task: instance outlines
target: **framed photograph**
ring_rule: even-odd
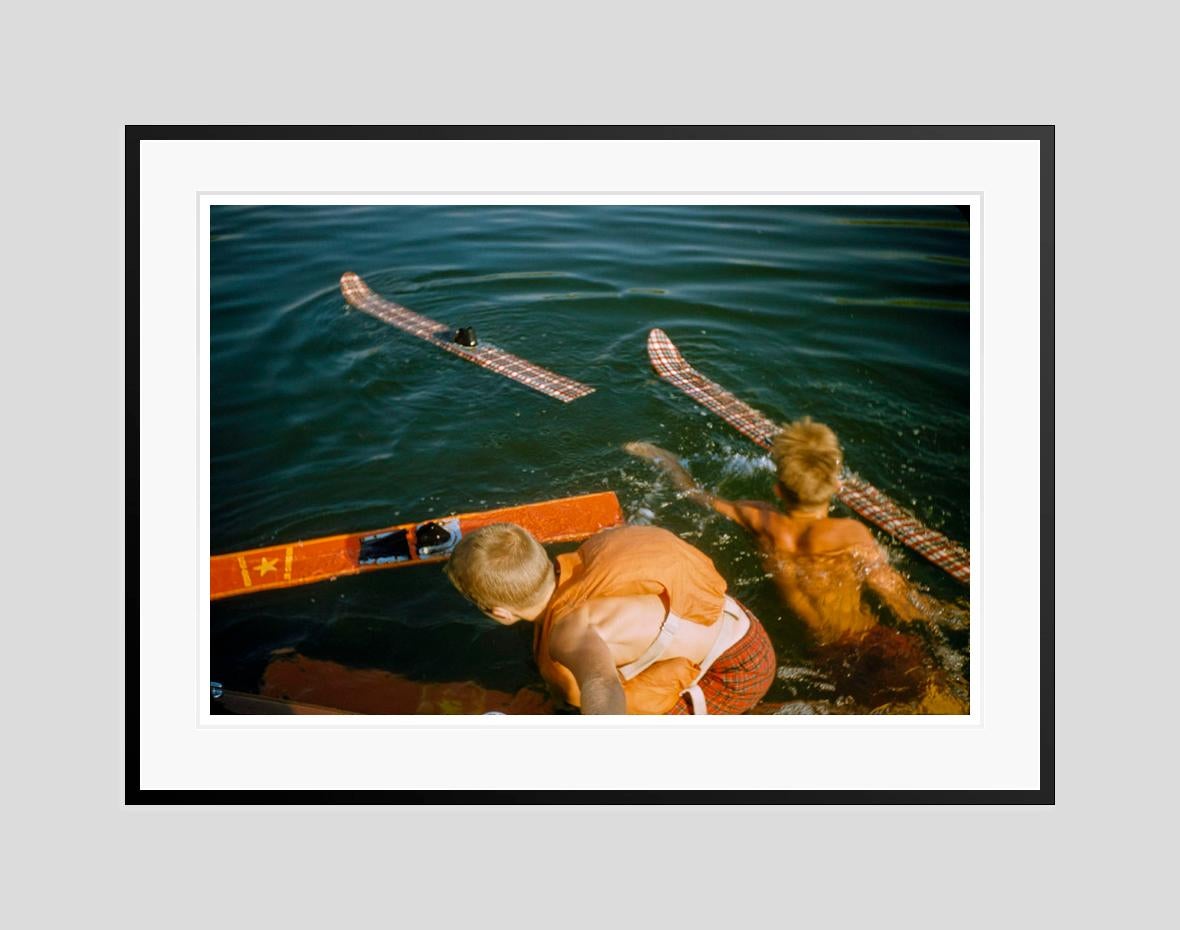
[[[140,516],[129,563],[140,597],[127,616],[127,804],[652,804],[1053,804],[1053,126],[549,126],[127,126],[127,317],[138,316],[138,358],[128,377],[138,397]]]

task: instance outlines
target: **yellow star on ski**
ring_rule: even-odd
[[[256,569],[260,577],[271,571],[277,571],[276,564],[278,560],[277,557],[274,559],[269,559],[262,557],[259,564]]]

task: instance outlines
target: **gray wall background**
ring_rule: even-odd
[[[1175,769],[1165,761],[1176,731],[1165,663],[1175,642],[1175,597],[1162,590],[1172,554],[1161,538],[1174,508],[1166,498],[1170,419],[1153,409],[1176,392],[1166,379],[1169,323],[1174,313],[1175,198],[1171,37],[1154,4],[1130,2],[1113,8],[1021,3],[797,6],[731,2],[719,7],[664,3],[410,5],[204,3],[10,8],[2,68],[6,107],[3,378],[8,526],[6,846],[19,857],[9,902],[26,926],[308,926],[376,921],[393,926],[534,926],[564,919],[618,922],[621,903],[641,895],[667,923],[946,926],[1156,924],[1164,894]],[[123,124],[128,123],[258,123],[1056,123],[1057,134],[1056,540],[1057,670],[1057,807],[1049,809],[123,809],[122,706],[124,586],[124,364],[123,256]],[[68,586],[51,572],[64,535],[91,545]],[[69,611],[45,614],[46,585]]]

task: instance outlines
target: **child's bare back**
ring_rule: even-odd
[[[868,528],[858,521],[827,516],[839,466],[839,453],[831,455],[820,470],[819,492],[803,500],[780,481],[775,488],[777,496],[792,498],[785,511],[760,501],[729,501],[704,491],[671,453],[652,444],[636,442],[624,447],[633,455],[649,459],[662,468],[680,490],[746,528],[757,540],[767,568],[785,601],[821,642],[828,643],[862,634],[878,624],[877,617],[862,598],[867,585],[900,621],[930,619],[939,606],[911,585],[894,570]]]
[[[879,557],[877,544],[864,526],[853,520],[834,518],[801,518],[789,516],[766,504],[752,501],[732,502],[733,513],[727,515],[753,532],[763,556],[763,562],[788,606],[806,623],[818,640],[826,643],[862,633],[876,625],[877,619],[862,599],[864,585]]]

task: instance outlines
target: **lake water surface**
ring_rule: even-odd
[[[771,498],[772,463],[762,450],[655,376],[644,349],[649,328],[662,327],[694,366],[776,420],[808,414],[837,430],[850,467],[953,540],[969,539],[969,220],[957,207],[214,206],[211,223],[211,542],[217,553],[606,489],[615,490],[629,519],[668,527],[703,549],[767,628],[777,649],[780,677],[768,698],[798,710],[865,712],[889,701],[863,663],[833,662],[816,650],[801,622],[781,603],[750,541],[739,528],[680,499],[655,469],[620,449],[629,440],[645,439],[678,453],[701,483],[728,498]],[[437,565],[381,572],[212,603],[212,678],[238,691],[255,692],[276,650],[357,670],[380,670],[415,682],[463,682],[511,692],[538,682],[525,623],[504,629],[483,618],[452,589]],[[380,294],[444,323],[473,327],[484,341],[595,387],[595,393],[567,405],[475,366],[345,305],[337,283],[351,269]],[[968,677],[967,631],[924,627],[913,632],[929,662],[961,683]],[[885,539],[900,571],[939,598],[966,603],[967,588]]]

